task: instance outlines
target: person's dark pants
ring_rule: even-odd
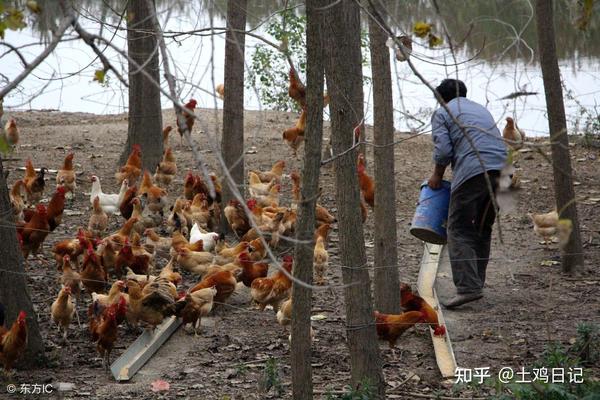
[[[480,293],[485,283],[486,272],[490,251],[492,228],[496,214],[486,183],[484,173],[468,179],[452,192],[450,201],[448,221],[448,247],[453,279],[458,294]],[[488,171],[495,192],[500,171]]]

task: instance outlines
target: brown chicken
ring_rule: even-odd
[[[406,311],[417,311],[422,312],[425,316],[423,322],[427,322],[434,331],[434,336],[444,336],[446,332],[445,326],[439,324],[438,315],[436,311],[422,298],[412,292],[412,289],[409,284],[401,283],[400,287],[401,301],[401,307]]]
[[[26,161],[26,167],[25,175],[23,181],[25,185],[27,202],[31,205],[40,201],[42,197],[45,186],[44,174],[48,171],[45,167],[40,168],[39,172],[36,172],[30,159]]]
[[[194,127],[195,118],[193,114],[197,104],[197,101],[194,99],[190,99],[190,101],[184,105],[184,109],[182,111],[182,116],[184,120],[184,124],[180,124],[180,118],[177,118],[176,122],[178,131],[180,135],[181,139],[181,146],[183,146],[183,139],[184,131],[187,129],[191,136],[193,125]]]
[[[95,292],[98,293],[104,293],[106,289],[107,274],[100,262],[100,261],[93,248],[90,243],[84,256],[84,260],[82,264],[82,269],[80,273],[81,281],[85,289],[90,295]]]
[[[295,170],[291,172],[290,177],[292,181],[292,205],[295,209],[296,208],[300,202],[301,198],[300,180],[300,176],[299,171]]]
[[[252,283],[255,279],[262,278],[266,277],[268,273],[269,265],[268,263],[257,262],[253,262],[250,258],[248,252],[242,252],[238,257],[239,263],[242,268],[242,272],[238,275],[237,280],[242,282],[247,287],[251,287]]]
[[[264,207],[268,207],[275,208],[279,207],[279,195],[281,188],[281,184],[276,184],[271,187],[266,195],[257,195],[256,198],[258,205]]]
[[[130,218],[133,211],[133,205],[132,200],[136,197],[138,189],[135,184],[127,189],[124,195],[122,200],[119,205],[119,210],[123,218],[128,219]]]
[[[300,107],[304,109],[306,106],[306,89],[303,83],[301,82],[296,70],[292,65],[289,72],[289,82],[288,93],[289,97],[296,101]]]
[[[213,307],[213,302],[218,290],[214,287],[201,289],[191,293],[186,293],[184,298],[180,299],[171,306],[168,313],[171,315],[175,315],[182,319],[183,326],[190,324],[193,326],[195,337],[200,332],[201,318],[209,314]]]
[[[506,125],[503,131],[503,137],[508,146],[514,150],[518,150],[522,148],[525,140],[525,134],[517,125],[512,117],[506,117]]]
[[[559,220],[559,216],[558,211],[554,210],[547,213],[538,214],[534,214],[530,213],[527,214],[532,221],[534,225],[534,232],[543,238],[546,247],[551,240],[553,236],[556,235]]]
[[[195,180],[192,171],[188,171],[184,179],[184,191],[183,189],[184,197],[188,200],[192,200],[197,193],[195,193],[194,189],[194,184]]]
[[[239,254],[249,249],[249,242],[241,242],[231,247],[223,247],[226,246],[224,240],[221,245],[217,249],[218,253],[215,259],[215,263],[221,265],[232,262],[237,258]]]
[[[251,283],[251,296],[255,302],[259,304],[259,309],[264,310],[267,305],[271,305],[276,313],[278,311],[280,303],[290,296],[292,282],[288,276],[280,270],[268,277],[256,279]],[[288,255],[283,258],[282,268],[290,275],[292,270],[293,260],[291,256]]]
[[[171,125],[168,125],[164,127],[162,132],[163,136],[163,148],[165,149],[169,147],[169,135],[173,128]]]
[[[249,242],[250,259],[255,262],[258,261],[262,260],[266,257],[267,251],[267,250],[260,237]]]
[[[284,160],[280,160],[275,162],[272,167],[270,171],[263,172],[259,171],[249,171],[255,173],[259,177],[260,181],[264,183],[268,183],[274,180],[278,183],[280,183],[284,168],[286,164]]]
[[[137,274],[147,274],[149,269],[150,261],[150,257],[147,255],[134,255],[133,248],[128,239],[125,239],[124,245],[122,247],[119,251],[115,263],[115,274],[120,278],[123,274],[126,267],[128,267]]]
[[[364,157],[363,153],[359,153],[358,158],[357,172],[358,176],[360,189],[362,194],[365,201],[369,206],[373,208],[374,206],[375,188],[375,184],[372,178],[366,173],[366,169]]]
[[[206,276],[197,284],[189,290],[189,294],[199,290],[214,287],[218,290],[213,300],[217,303],[224,303],[233,293],[236,287],[237,281],[233,273],[227,270],[220,270]]]
[[[326,270],[328,266],[329,255],[325,247],[325,240],[323,236],[318,236],[315,244],[313,258],[315,274],[315,281],[317,285],[322,285],[326,283],[325,274]]]
[[[127,295],[122,295],[117,302],[107,306],[102,305],[99,301],[92,301],[88,308],[89,331],[91,336],[94,341],[98,341],[98,333],[97,329],[102,320],[106,317],[108,310],[114,311],[116,319],[117,325],[121,324],[126,319],[128,312],[128,300]]]
[[[209,176],[211,180],[214,187],[215,192],[215,196],[214,199],[211,198],[210,193],[207,193],[207,198],[208,196],[209,201],[212,200],[216,201],[217,203],[221,203],[222,193],[222,185],[215,173],[210,173]]]
[[[23,211],[25,208],[25,201],[22,196],[22,191],[25,187],[23,180],[17,180],[13,185],[9,194],[10,199],[13,210],[15,217],[16,222],[24,220]]]
[[[180,232],[176,231],[172,234],[170,256],[176,256],[179,249],[184,247],[192,251],[203,251],[203,243],[195,242],[197,243],[190,244],[186,238]]]
[[[56,178],[56,182],[57,186],[63,186],[66,190],[66,194],[68,198],[72,198],[75,192],[76,186],[76,175],[73,166],[73,160],[74,154],[70,152],[65,158],[62,167],[57,172]]]
[[[120,186],[126,178],[130,184],[134,184],[140,176],[142,167],[141,150],[141,146],[138,144],[133,144],[130,154],[125,165],[121,167],[119,171],[115,173],[115,178]]]
[[[63,256],[68,255],[71,261],[78,263],[78,259],[87,248],[89,243],[91,243],[90,238],[88,237],[83,229],[79,229],[76,238],[72,239],[66,239],[55,244],[53,248],[54,257],[59,268],[63,265]]]
[[[155,251],[160,255],[166,257],[172,244],[172,238],[159,236],[152,228],[148,228],[144,231],[144,235],[146,238],[146,244],[154,247]]]
[[[390,314],[384,314],[374,311],[375,321],[377,333],[380,339],[388,341],[390,348],[394,348],[397,340],[404,332],[417,323],[421,322],[425,322],[426,318],[427,318],[425,313],[420,311],[409,311],[398,315]]]
[[[97,195],[94,200],[92,213],[90,216],[88,224],[88,230],[96,236],[100,237],[106,230],[108,226],[108,216],[103,210],[100,206],[99,198]]]
[[[128,320],[135,325],[140,321],[148,325],[153,329],[162,322],[164,318],[168,313],[169,306],[173,304],[177,295],[175,286],[164,278],[158,278],[153,281],[145,285],[143,290],[137,282],[130,280],[127,283],[129,298],[129,309]]]
[[[124,224],[119,231],[108,236],[104,240],[111,240],[114,246],[117,251],[125,244],[125,240],[129,238],[133,229],[134,224],[138,222],[138,219],[135,217],[131,217]]]
[[[21,310],[17,317],[10,330],[7,331],[0,326],[0,360],[3,364],[5,373],[9,373],[16,361],[22,356],[26,349],[27,345],[27,330],[26,313]]]
[[[56,191],[49,201],[47,210],[48,220],[50,231],[54,231],[57,226],[62,222],[62,218],[64,210],[65,202],[66,189],[63,185],[56,188]]]
[[[180,273],[175,270],[175,260],[172,256],[169,261],[163,268],[157,277],[168,279],[167,280],[177,286],[182,282],[182,277]]]
[[[149,172],[146,170],[144,173],[143,178],[138,191],[138,196],[147,196],[147,202],[146,207],[151,211],[156,213],[161,212],[167,205],[167,191],[153,184],[152,179]]]
[[[92,302],[98,302],[102,307],[107,307],[114,304],[118,304],[121,298],[125,298],[127,302],[128,296],[122,291],[126,286],[124,281],[118,280],[112,284],[108,294],[104,294],[92,293]]]
[[[103,360],[103,365],[106,371],[109,371],[110,361],[110,354],[117,339],[118,330],[117,313],[115,308],[111,307],[106,309],[96,327],[94,331],[94,337],[97,337],[96,348]]]
[[[295,157],[297,158],[297,152],[304,139],[304,133],[306,125],[306,111],[303,109],[295,126],[291,128],[284,130],[282,137],[291,148]]]
[[[313,237],[315,241],[320,237],[324,238],[324,243],[327,244],[328,242],[328,236],[331,226],[330,224],[321,224],[315,231]]]
[[[107,273],[107,274],[115,272],[115,266],[118,253],[112,241],[108,240],[103,240],[101,244],[98,246],[97,253],[99,254],[101,263]]]
[[[316,220],[318,225],[325,224],[332,224],[338,221],[337,220],[325,207],[324,207],[318,204],[317,203],[315,210],[315,214]]]
[[[154,179],[159,187],[164,188],[168,188],[177,173],[177,165],[174,156],[170,147],[165,149],[162,160],[157,167],[154,177]]]
[[[243,236],[251,227],[248,218],[248,216],[239,201],[232,199],[225,208],[224,211],[225,216],[231,228],[238,237]]]
[[[48,204],[47,209],[48,220],[50,231],[54,231],[55,228],[59,225],[62,220],[62,215],[64,210],[65,196],[65,187],[57,187],[56,191],[51,198]],[[25,222],[29,222],[36,211],[33,209],[25,209],[23,212],[23,218]]]
[[[277,320],[279,324],[285,327],[291,323],[292,314],[293,308],[292,300],[293,299],[289,298],[282,303],[278,312],[277,313]]]
[[[185,217],[188,222],[188,227],[190,227],[189,224],[198,223],[198,225],[204,229],[207,229],[210,223],[211,217],[211,212],[208,201],[206,197],[203,193],[197,193],[194,197],[188,209],[184,209],[183,212]]]
[[[70,257],[67,255],[63,256],[62,274],[60,280],[61,284],[65,287],[68,287],[70,290],[70,294],[78,298],[80,297],[81,289],[82,287],[81,278],[78,272],[74,271],[72,266]]]
[[[167,224],[168,230],[171,234],[176,231],[181,232],[184,236],[188,236],[189,231],[188,226],[188,222],[183,210],[187,205],[188,201],[181,197],[174,202],[172,211],[167,219]]]
[[[13,149],[16,147],[19,141],[19,131],[16,122],[15,118],[10,118],[7,122],[5,126],[5,138],[8,145]]]
[[[207,272],[209,267],[213,264],[214,258],[213,253],[200,250],[201,251],[193,251],[185,246],[181,246],[177,251],[176,259],[179,265],[188,271],[197,275],[204,276]]]
[[[222,100],[224,100],[225,91],[224,86],[224,84],[220,83],[222,84],[218,84],[215,88],[215,92],[216,92],[218,97]]]
[[[63,332],[63,340],[66,341],[69,326],[76,312],[71,293],[71,288],[68,286],[64,286],[60,291],[56,300],[51,304],[51,315],[52,319],[59,327]]]
[[[42,204],[38,204],[35,211],[28,222],[21,228],[17,228],[17,232],[19,237],[24,258],[27,259],[30,253],[37,253],[48,234],[50,229],[48,221],[48,216],[46,207]]]

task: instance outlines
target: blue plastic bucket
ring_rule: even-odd
[[[441,188],[435,190],[429,187],[426,180],[421,186],[420,196],[411,225],[410,232],[412,235],[423,241],[434,244],[445,244],[447,241],[447,234],[446,230],[449,208],[451,183],[444,180]]]

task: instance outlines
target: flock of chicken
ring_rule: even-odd
[[[249,215],[238,200],[230,200],[221,212],[221,183],[215,174],[210,174],[210,182],[189,171],[185,177],[181,194],[170,203],[168,191],[178,171],[172,150],[168,145],[171,126],[163,129],[164,155],[153,176],[147,171],[142,171],[141,146],[133,145],[128,160],[114,176],[120,188],[118,193],[104,193],[98,176],[91,176],[90,202],[92,210],[87,229],[80,228],[74,238],[63,240],[55,244],[52,251],[61,275],[59,293],[51,307],[51,316],[67,340],[68,329],[74,317],[79,321],[76,304],[83,302],[82,293],[87,293],[90,300],[87,313],[90,336],[107,369],[120,324],[154,328],[171,315],[182,318],[184,324],[191,324],[197,336],[202,316],[208,315],[216,304],[223,304],[242,284],[250,289],[251,297],[261,310],[272,307],[280,324],[288,326],[291,316],[292,256],[285,255],[273,274],[268,276],[267,247],[277,250],[283,237],[293,236],[296,220],[296,209],[300,199],[300,173],[291,170],[291,205],[280,205],[280,194],[285,165],[284,161],[277,161],[269,171],[249,171],[248,176],[249,199],[245,200]],[[14,182],[10,194],[19,242],[25,259],[39,251],[48,234],[61,224],[65,204],[76,192],[76,176],[73,166],[73,154],[68,154],[56,176],[56,188],[47,205],[40,203],[45,187],[46,168],[35,170],[31,161],[27,159],[24,177]],[[405,312],[396,316],[374,312],[377,334],[393,347],[399,335],[418,322],[431,325],[435,335],[444,336],[446,327],[439,325],[436,311],[406,285],[401,284],[401,305]],[[324,285],[328,260],[327,241],[330,228],[336,220],[325,207],[317,204],[314,243],[315,283]],[[10,330],[0,326],[0,360],[7,372],[24,350],[26,340],[25,313],[21,312]],[[293,68],[290,72],[289,96],[300,104],[302,111],[296,127],[285,130],[283,137],[295,153],[303,140],[306,117],[305,89]],[[361,209],[363,221],[367,219],[367,206],[374,207],[375,182],[366,172],[364,157],[359,154],[357,171],[361,194]],[[503,137],[516,149],[523,143],[524,135],[509,117]],[[178,266],[197,277],[198,281],[187,290],[182,290],[182,276],[177,270]],[[221,222],[222,214],[238,241],[233,244],[226,244]],[[119,215],[125,220],[116,232],[106,234],[111,215]],[[12,118],[7,125],[7,134],[14,133],[18,141],[17,125]],[[194,117],[184,110],[184,118],[189,130],[193,127]],[[197,102],[193,99],[184,106],[191,112]],[[168,260],[165,266],[157,272],[158,259]],[[220,85],[218,92],[221,98],[225,89]],[[178,130],[181,136],[184,130],[177,122]]]

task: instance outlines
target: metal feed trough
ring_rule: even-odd
[[[168,339],[178,328],[182,323],[180,319],[173,316],[165,319],[152,333],[146,329],[126,351],[116,360],[111,364],[111,371],[116,381],[127,381],[131,379],[152,356]]]

